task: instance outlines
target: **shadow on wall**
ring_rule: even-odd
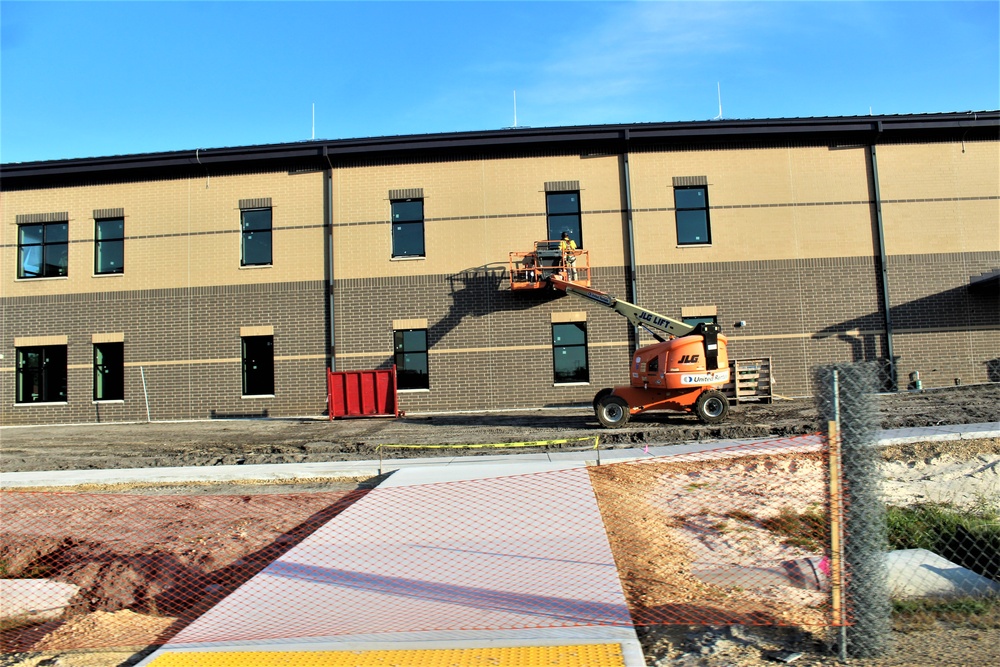
[[[1000,312],[996,307],[996,294],[988,290],[973,289],[973,285],[964,285],[892,306],[891,312],[894,331],[906,330],[910,333],[920,333],[922,329],[931,335],[944,327],[1000,327]],[[814,340],[834,337],[848,344],[851,350],[850,361],[855,362],[881,361],[884,366],[882,373],[883,391],[893,391],[897,386],[899,378],[891,378],[891,367],[888,359],[879,356],[879,349],[886,349],[884,317],[882,313],[870,313],[826,327],[813,335]],[[1000,358],[984,361],[990,382],[1000,382]]]
[[[987,370],[987,377],[990,382],[996,382],[1000,383],[1000,358],[989,360],[986,362]]]
[[[449,276],[451,303],[446,314],[427,329],[427,346],[432,347],[438,343],[467,317],[477,318],[507,312],[527,311],[537,305],[553,298],[553,292],[547,289],[527,291],[526,294],[514,294],[506,287],[509,283],[509,276],[506,270],[495,265],[486,265],[467,269]]]

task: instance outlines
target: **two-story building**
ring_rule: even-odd
[[[588,403],[599,388],[627,382],[628,361],[638,339],[628,322],[595,304],[552,291],[513,292],[507,282],[508,254],[567,231],[588,254],[593,286],[677,319],[718,321],[734,358],[770,357],[775,392],[789,397],[811,394],[811,368],[835,361],[879,360],[887,371],[887,386],[906,390],[909,372],[919,372],[924,387],[1000,381],[1000,111],[922,115],[662,123],[506,130],[298,143],[0,165],[0,423],[13,424],[196,418],[226,415],[320,415],[326,409],[326,370],[398,367],[401,407],[408,412],[494,410]]]

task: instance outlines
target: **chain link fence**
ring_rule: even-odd
[[[816,402],[821,421],[828,423],[831,470],[840,479],[831,479],[831,526],[842,535],[830,543],[832,556],[842,561],[842,593],[832,588],[836,633],[835,644],[841,658],[883,657],[892,651],[893,610],[922,605],[926,609],[969,608],[979,602],[995,604],[1000,591],[1000,487],[996,484],[1000,450],[995,436],[968,449],[962,441],[934,433],[923,443],[920,435],[911,435],[911,445],[886,446],[879,442],[881,421],[876,395],[890,380],[887,367],[876,362],[818,367],[814,376]],[[842,610],[837,611],[837,596],[842,594]]]
[[[811,435],[734,444],[694,443],[676,455],[655,457],[637,452],[633,460],[525,475],[335,492],[226,496],[3,492],[0,501],[0,580],[4,619],[0,634],[5,652],[297,638],[371,633],[611,626],[782,626],[830,636],[841,658],[876,657],[891,650],[893,601],[905,598],[996,595],[999,546],[995,508],[987,493],[967,494],[959,505],[885,500],[886,449],[879,444],[879,418],[875,397],[883,381],[874,364],[818,368],[815,374],[817,408],[825,430]]]

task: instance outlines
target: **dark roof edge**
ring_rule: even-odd
[[[39,185],[50,179],[98,177],[159,171],[183,170],[213,165],[236,169],[249,168],[269,162],[282,163],[343,158],[351,156],[401,156],[418,151],[441,153],[477,149],[526,149],[594,143],[620,142],[626,139],[636,144],[658,142],[698,143],[705,142],[791,139],[835,142],[842,140],[874,142],[910,137],[931,140],[942,137],[956,139],[982,137],[1000,138],[1000,111],[991,111],[875,116],[701,121],[534,128],[514,128],[484,131],[392,136],[357,139],[319,140],[227,148],[201,149],[115,156],[0,164],[2,183],[14,186],[27,180]]]

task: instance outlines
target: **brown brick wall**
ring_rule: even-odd
[[[901,386],[912,371],[918,371],[925,387],[951,386],[957,380],[964,384],[988,381],[1000,381],[996,365],[1000,355],[1000,301],[995,294],[976,294],[968,290],[969,278],[1000,267],[1000,251],[893,256],[888,263],[893,325],[896,333],[894,337],[894,353],[899,359]]]
[[[113,293],[3,299],[2,347],[4,358],[0,381],[0,421],[5,424],[102,421],[146,420],[146,412],[140,368],[144,370],[152,419],[208,418],[214,414],[259,414],[266,409],[270,415],[319,415],[325,408],[326,327],[325,282],[315,282]],[[68,337],[68,404],[53,406],[14,405],[15,336],[64,335]],[[274,326],[275,398],[241,399],[241,326]],[[121,404],[92,402],[92,335],[110,332],[123,333],[125,358],[125,401]]]

